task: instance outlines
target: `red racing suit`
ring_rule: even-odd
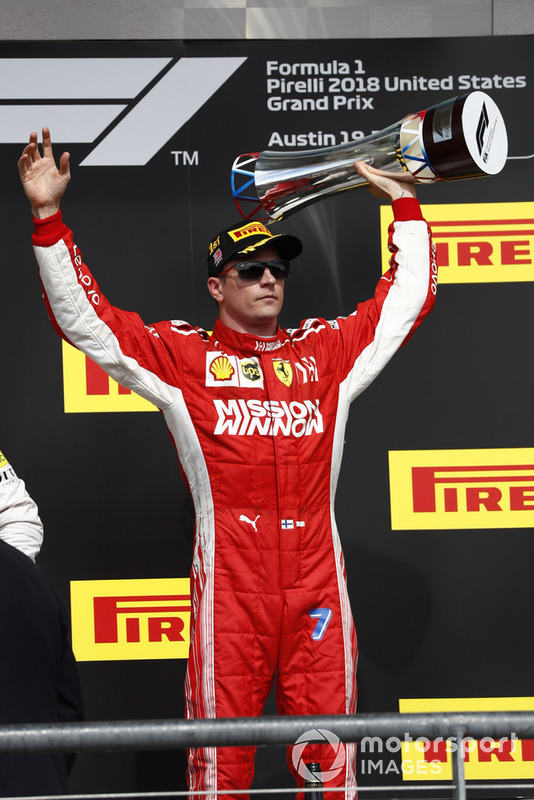
[[[379,281],[373,298],[358,305],[350,316],[333,320],[307,319],[296,329],[281,331],[267,339],[235,332],[217,321],[212,334],[178,319],[146,326],[137,314],[115,308],[104,298],[60,214],[35,223],[34,247],[49,309],[62,335],[107,371],[117,382],[149,400],[163,412],[195,505],[196,527],[191,582],[193,612],[186,689],[186,713],[189,719],[259,715],[275,679],[278,713],[292,715],[354,713],[356,701],[356,639],[346,582],[344,559],[334,516],[334,498],[350,401],[363,391],[431,310],[436,294],[436,270],[430,233],[416,200],[402,199],[393,202],[395,219],[389,230],[391,268]],[[253,748],[193,748],[189,754],[189,786],[194,790],[248,789],[253,777]],[[355,786],[353,745],[348,745],[344,766],[328,785]],[[323,771],[331,765],[331,745],[324,759]]]

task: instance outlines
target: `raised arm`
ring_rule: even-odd
[[[85,262],[71,231],[63,222],[60,202],[70,179],[69,152],[62,153],[57,166],[54,157],[49,128],[42,129],[42,153],[38,145],[37,135],[34,131],[18,162],[19,173],[24,190],[30,202],[34,219],[33,248],[38,263],[45,304],[56,332],[102,367],[119,384],[132,390],[162,409],[176,401],[173,389],[181,379],[175,361],[168,357],[168,348],[174,350],[172,324],[168,321],[147,327],[138,314],[123,310],[108,301]]]
[[[40,219],[47,218],[55,214],[60,208],[60,202],[70,179],[69,153],[65,152],[61,155],[58,169],[54,158],[49,128],[45,127],[42,130],[42,155],[39,149],[38,142],[38,136],[36,132],[31,132],[29,144],[25,148],[18,162],[19,173],[23,188],[31,204],[33,217]]]
[[[337,321],[344,343],[339,364],[348,400],[352,400],[372,382],[394,354],[411,336],[434,306],[437,287],[437,269],[430,228],[424,219],[416,194],[413,178],[393,178],[361,162],[355,162],[355,168],[369,184],[369,189],[374,196],[391,201],[393,220],[388,229],[389,270],[379,279],[373,297],[358,304],[355,312]]]

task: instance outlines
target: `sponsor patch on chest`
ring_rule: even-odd
[[[264,376],[258,359],[254,357],[241,358],[216,351],[206,353],[206,378],[205,383],[206,387],[234,386],[238,387],[253,387],[261,389],[264,387]]]
[[[231,399],[213,399],[218,418],[214,431],[214,435],[249,436],[253,435],[268,436],[292,436],[298,438],[324,432],[324,427],[319,400],[289,401],[281,400]]]

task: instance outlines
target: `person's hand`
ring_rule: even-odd
[[[376,169],[362,161],[356,161],[354,164],[356,171],[368,182],[370,191],[374,196],[392,201],[401,197],[416,197],[415,184],[415,178],[408,172],[393,176],[389,173],[382,171]]]
[[[18,162],[18,166],[20,177],[25,193],[31,203],[33,216],[41,219],[51,216],[59,210],[61,197],[65,191],[70,178],[69,153],[65,151],[61,156],[58,170],[53,155],[50,132],[45,126],[42,130],[42,156],[39,150],[37,133],[31,132],[29,143],[25,148]]]

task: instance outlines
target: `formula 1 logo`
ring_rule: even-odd
[[[484,141],[486,132],[489,126],[489,117],[485,103],[483,103],[481,112],[476,131],[476,140],[480,156],[482,156],[484,147]],[[483,160],[486,161],[487,159],[487,153]]]
[[[82,162],[80,166],[144,166],[194,115],[245,62],[247,57],[172,58],[168,57],[135,58],[0,58],[0,81],[3,101],[14,101],[0,106],[0,144],[21,144],[27,142],[30,131],[49,126],[55,143],[78,143],[95,141],[106,131],[104,136]],[[46,102],[28,102],[27,98],[46,96]]]

